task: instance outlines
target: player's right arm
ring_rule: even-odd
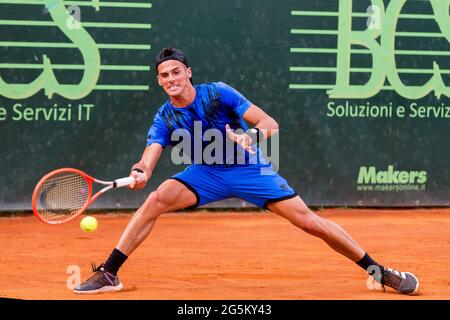
[[[141,160],[132,167],[130,175],[135,179],[135,183],[128,186],[132,189],[142,189],[150,178],[158,160],[159,159],[164,148],[170,144],[170,132],[167,126],[167,120],[163,120],[162,114],[164,110],[161,108],[155,116],[154,121],[148,132],[147,139],[147,146],[142,155]]]
[[[130,175],[132,177],[135,179],[135,183],[130,184],[128,188],[135,189],[140,189],[144,187],[150,178],[158,160],[160,157],[163,150],[163,146],[157,143],[153,143],[146,147],[143,153],[140,161],[133,166]]]

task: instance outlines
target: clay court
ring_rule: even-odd
[[[99,263],[108,256],[118,239],[131,214],[96,214],[100,226],[94,233],[85,233],[79,227],[80,217],[72,222],[57,226],[44,225],[33,216],[0,217],[0,238],[2,257],[0,264],[0,297],[27,299],[220,299],[291,299],[295,300],[318,299],[368,299],[372,300],[393,299],[450,299],[450,209],[375,210],[363,209],[326,209],[317,213],[339,223],[379,262],[400,270],[414,272],[420,279],[420,294],[416,296],[404,296],[387,289],[386,293],[366,288],[366,274],[358,267],[330,249],[325,243],[302,232],[280,217],[268,212],[183,212],[165,215],[158,220],[152,233],[127,261],[119,274],[124,286],[123,292],[92,295],[75,295],[66,286],[68,265],[80,266],[82,280],[91,275],[90,261]]]

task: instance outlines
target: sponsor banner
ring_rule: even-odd
[[[148,129],[156,112],[167,98],[157,82],[153,63],[155,55],[165,46],[175,46],[186,52],[192,67],[194,83],[221,81],[229,84],[276,119],[281,128],[275,142],[264,150],[273,161],[276,169],[310,206],[448,206],[450,187],[450,125],[450,0],[411,1],[401,0],[332,0],[310,1],[288,0],[279,3],[272,0],[250,1],[199,0],[188,4],[184,1],[144,0],[105,1],[101,0],[64,1],[60,0],[0,0],[0,166],[0,178],[8,188],[0,188],[0,210],[29,210],[32,191],[40,176],[58,167],[76,167],[104,180],[128,174],[131,165],[138,161],[145,146]],[[133,208],[139,206],[160,183],[188,165],[181,154],[174,160],[174,151],[165,152],[145,190],[137,192],[120,190],[101,199],[95,204],[99,208]],[[252,205],[236,198],[208,206],[242,207]]]

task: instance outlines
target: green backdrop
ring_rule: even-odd
[[[274,117],[280,125],[280,150],[279,171],[310,206],[449,206],[450,154],[450,35],[449,0],[421,1],[346,1],[200,0],[182,1],[144,0],[116,1],[0,0],[0,179],[0,210],[29,210],[31,195],[35,184],[44,173],[60,167],[77,167],[98,178],[106,180],[127,175],[131,165],[139,160],[153,116],[166,97],[156,81],[153,59],[162,47],[175,46],[186,52],[192,65],[194,82],[223,81],[234,87]],[[140,191],[119,190],[106,195],[94,205],[98,208],[136,208],[163,180],[181,169],[170,162],[170,152],[165,152],[147,188]],[[250,205],[233,199],[211,205],[235,207]]]

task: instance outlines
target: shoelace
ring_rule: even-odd
[[[94,274],[85,281],[87,282],[91,280],[96,279],[98,277],[98,273],[96,272],[100,272],[104,273],[104,269],[103,268],[104,264],[102,263],[97,267],[95,263],[96,262],[91,262],[91,266],[93,273]]]
[[[101,272],[106,279],[112,284],[110,285],[114,285],[114,282],[116,278],[117,277],[104,270],[104,265],[103,261],[97,268],[95,262],[91,262],[91,266],[94,273],[94,275],[89,279],[96,277],[96,272]]]
[[[101,268],[105,267],[104,266],[104,263],[102,262],[97,268],[95,262],[91,262],[91,267],[93,272],[101,271],[102,272],[105,270]]]

